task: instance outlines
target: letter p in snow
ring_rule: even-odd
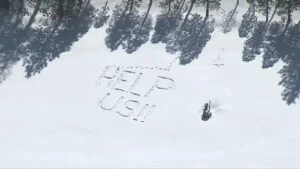
[[[148,97],[152,92],[153,91],[156,89],[163,90],[168,90],[172,88],[174,83],[174,80],[170,78],[161,76],[158,76],[158,78],[155,82],[153,86],[151,88],[146,94],[145,97]]]

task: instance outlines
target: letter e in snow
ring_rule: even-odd
[[[110,87],[111,85],[114,81],[114,79],[120,70],[119,68],[115,67],[107,66],[103,72],[98,79],[97,84],[98,85],[100,85],[105,82],[102,81],[106,81],[106,87]]]
[[[129,75],[130,76],[131,74],[131,76],[135,75],[135,72],[126,70],[125,71],[124,70],[118,79],[113,86],[115,90],[125,91],[128,89],[124,89],[124,84],[126,87],[130,81]]]

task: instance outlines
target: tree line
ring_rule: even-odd
[[[163,43],[167,53],[179,55],[180,64],[185,65],[198,58],[208,42],[216,28],[214,13],[223,12],[222,5],[227,0],[126,0],[122,0],[110,10],[110,4],[114,0],[104,0],[103,8],[97,9],[92,5],[90,0],[0,0],[0,82],[4,80],[15,63],[22,61],[28,78],[42,71],[52,60],[59,58],[60,54],[69,50],[74,42],[78,41],[91,27],[100,28],[105,25],[107,35],[104,40],[107,47],[112,51],[121,48],[130,54],[136,51],[143,45],[149,41],[153,44]],[[242,0],[234,0],[233,8],[224,14],[220,29],[225,34],[231,32],[234,27],[238,27],[237,32],[240,37],[245,39],[244,46],[241,59],[246,62],[252,61],[259,56],[263,57],[262,68],[266,69],[271,67],[280,60],[286,63],[280,72],[282,79],[279,84],[284,86],[283,99],[289,104],[294,103],[299,96],[300,90],[300,26],[300,22],[293,19],[299,14],[300,0],[245,0],[248,4],[248,8],[242,16],[240,25],[237,25],[239,6]],[[159,6],[159,13],[155,17],[151,13],[155,5]],[[141,10],[143,4],[147,4],[147,10]]]

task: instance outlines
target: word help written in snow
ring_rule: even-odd
[[[171,78],[159,75],[157,72],[162,72],[153,70],[147,72],[147,70],[136,69],[136,70],[118,67],[119,66],[107,66],[98,79],[97,86],[100,86],[102,90],[101,91],[104,95],[98,103],[98,107],[106,111],[112,111],[124,117],[131,117],[137,121],[144,122],[148,115],[155,109],[156,105],[151,98],[152,95],[158,94],[162,91],[168,90],[172,88],[175,81]]]

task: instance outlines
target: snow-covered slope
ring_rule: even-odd
[[[71,51],[63,54],[60,59],[55,60],[40,74],[28,79],[24,79],[24,71],[21,64],[15,67],[11,76],[0,85],[0,167],[227,167],[299,167],[300,135],[298,131],[300,114],[300,104],[288,106],[280,96],[282,89],[276,84],[280,79],[278,72],[281,62],[269,70],[261,70],[259,59],[250,63],[243,63],[241,57],[243,40],[238,37],[236,30],[225,35],[217,30],[212,34],[212,39],[204,49],[199,59],[186,66],[180,66],[174,56],[166,53],[163,45],[153,45],[148,43],[131,56],[120,50],[112,53],[106,47],[103,41],[105,29],[91,29],[81,40],[74,44]],[[213,103],[213,117],[207,122],[201,121],[202,105],[210,99]],[[111,83],[103,76],[112,77]]]

